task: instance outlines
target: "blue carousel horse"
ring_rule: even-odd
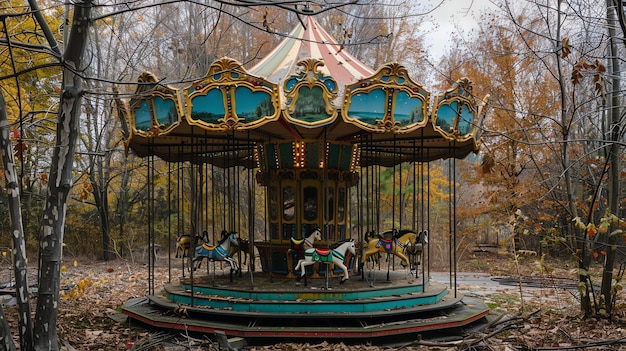
[[[231,272],[237,270],[238,266],[235,260],[230,257],[231,250],[231,245],[235,246],[239,243],[235,232],[232,232],[227,235],[215,246],[210,246],[204,243],[195,248],[195,255],[193,259],[194,266],[194,270],[198,268],[204,258],[215,261],[225,261],[229,263],[231,267]]]
[[[310,248],[305,250],[304,259],[299,260],[294,270],[295,271],[301,270],[301,275],[296,279],[300,280],[304,276],[306,286],[306,266],[312,265],[316,262],[332,263],[343,271],[344,275],[339,283],[342,284],[349,279],[349,276],[347,268],[344,263],[348,250],[354,257],[355,253],[355,242],[351,239],[338,242],[337,244],[333,245],[335,248],[330,249]]]

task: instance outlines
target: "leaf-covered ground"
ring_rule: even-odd
[[[420,340],[390,348],[367,345],[277,343],[271,346],[247,347],[251,350],[372,350],[391,349],[416,350],[626,350],[626,310],[624,293],[618,296],[617,311],[611,319],[595,318],[584,318],[580,315],[574,279],[576,271],[565,262],[560,261],[549,266],[535,257],[523,257],[516,262],[508,255],[495,252],[482,252],[468,255],[459,266],[459,271],[483,272],[496,276],[512,277],[492,284],[478,283],[461,283],[459,289],[462,294],[480,296],[492,310],[492,324],[486,329],[463,340],[446,341]],[[132,326],[119,319],[119,307],[130,298],[144,296],[147,290],[148,271],[140,256],[136,262],[118,260],[107,262],[70,258],[65,265],[62,275],[62,299],[59,309],[58,331],[66,350],[104,350],[219,350],[217,342],[197,335],[185,335],[179,331],[152,331]],[[160,258],[155,271],[155,287],[167,282],[169,269],[175,278],[181,271],[167,267],[165,258]],[[16,331],[16,306],[5,306],[5,312]],[[34,281],[35,272],[31,272],[31,285]],[[5,274],[9,270],[3,267]]]

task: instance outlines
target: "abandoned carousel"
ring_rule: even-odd
[[[435,332],[455,333],[484,321],[489,311],[482,301],[458,294],[456,284],[454,207],[455,181],[450,178],[449,224],[442,228],[430,228],[429,162],[444,159],[451,169],[458,160],[478,151],[479,126],[484,115],[485,100],[474,98],[470,81],[463,78],[442,94],[432,98],[427,90],[412,80],[402,64],[390,63],[373,70],[352,56],[309,16],[258,64],[247,69],[234,59],[224,58],[213,63],[204,78],[181,90],[160,83],[156,76],[146,73],[139,78],[135,95],[120,109],[129,149],[145,160],[150,206],[147,240],[150,245],[167,241],[169,267],[183,268],[163,286],[154,286],[155,256],[148,258],[149,280],[147,296],[127,301],[122,310],[131,320],[156,327],[222,335],[261,343],[292,339],[307,341],[316,339],[374,343],[385,338],[409,339]],[[430,279],[430,245],[427,233],[437,231],[449,240],[450,281],[437,282]]]

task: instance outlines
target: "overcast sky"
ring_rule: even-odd
[[[421,26],[424,30],[429,32],[427,35],[427,43],[430,47],[429,57],[437,58],[442,55],[444,50],[449,44],[450,33],[456,31],[457,26],[461,31],[465,33],[478,26],[476,20],[482,11],[489,7],[493,7],[489,0],[428,0],[420,2],[421,11],[428,11],[434,9],[430,15],[434,22],[426,22]]]

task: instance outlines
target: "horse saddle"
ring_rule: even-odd
[[[302,248],[303,244],[305,241],[305,239],[296,239],[292,237],[291,240],[291,248],[294,249],[298,249]]]
[[[306,254],[311,256],[312,261],[317,262],[315,261],[326,262],[333,262],[333,260],[332,249],[326,248],[313,248],[308,250],[307,249]]]
[[[215,250],[216,246],[210,246],[205,243],[202,244],[202,248],[203,248],[209,251]]]
[[[378,248],[382,247],[386,252],[391,252],[393,249],[394,240],[393,239],[389,240],[381,238],[379,238],[379,240],[376,246]]]

